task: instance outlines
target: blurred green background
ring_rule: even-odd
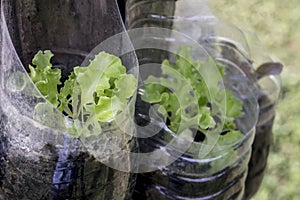
[[[277,57],[285,66],[282,76],[282,94],[277,105],[276,121],[273,130],[273,143],[269,157],[267,170],[261,187],[259,191],[253,199],[258,200],[293,200],[300,199],[300,102],[300,68],[298,67],[300,63],[300,0],[228,0],[224,1],[214,0],[210,0],[210,6],[214,13],[223,21],[236,26],[244,30],[255,32],[269,52]]]

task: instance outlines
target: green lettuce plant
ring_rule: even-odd
[[[198,131],[205,133],[205,130],[212,129],[216,126],[216,122],[213,117],[211,109],[212,103],[210,102],[209,91],[199,72],[199,68],[203,67],[207,67],[205,62],[202,63],[193,59],[190,55],[191,47],[187,46],[183,46],[178,50],[175,62],[173,66],[168,60],[164,60],[161,66],[162,70],[162,77],[158,78],[150,75],[144,82],[142,100],[157,106],[157,110],[164,119],[169,129],[175,133],[179,131],[180,123],[183,123],[182,115],[180,114],[182,111],[182,107],[177,97],[184,95],[184,91],[181,85],[174,84],[172,90],[162,85],[156,83],[161,83],[167,80],[179,80],[183,77],[187,83],[192,86],[193,91],[193,95],[185,96],[185,98],[189,98],[184,102],[192,102],[195,97],[197,101],[199,110],[198,121]],[[244,136],[242,134],[237,128],[234,120],[243,114],[242,108],[243,106],[242,101],[235,97],[231,91],[225,88],[226,100],[226,112],[224,118],[224,124],[222,132],[219,137],[217,145],[224,145],[231,144]],[[225,75],[224,69],[221,65],[217,65],[218,69],[222,77]],[[176,90],[177,94],[174,93]]]
[[[101,124],[113,122],[117,114],[124,110],[129,100],[133,95],[136,90],[137,79],[132,75],[126,73],[126,69],[122,64],[120,58],[104,52],[100,52],[89,64],[87,67],[74,67],[67,80],[62,83],[61,79],[61,69],[52,67],[51,59],[54,55],[50,50],[40,51],[35,55],[29,68],[29,73],[30,77],[43,96],[54,106],[66,116],[72,119],[72,123],[67,125],[71,134],[76,137],[87,133],[92,128],[98,131],[101,131]],[[158,106],[158,111],[163,117],[170,130],[175,133],[179,130],[179,126],[183,121],[181,118],[181,106],[175,93],[171,91],[166,87],[154,83],[168,78],[177,79],[183,77],[192,87],[195,96],[187,96],[186,98],[196,98],[199,110],[198,121],[198,131],[204,132],[215,127],[216,122],[212,115],[211,108],[211,104],[208,90],[198,71],[200,67],[205,67],[205,64],[195,60],[190,56],[191,47],[185,46],[179,49],[174,66],[168,60],[164,60],[162,64],[162,74],[166,77],[160,78],[149,76],[143,87],[144,93],[142,96],[142,100]],[[226,110],[223,131],[218,141],[218,144],[228,144],[242,137],[242,133],[237,129],[235,124],[234,119],[242,115],[242,102],[233,95],[231,91],[226,89]],[[39,103],[35,109],[36,113],[51,113],[48,103]],[[172,88],[180,93],[183,93],[181,86],[179,85]],[[225,73],[222,66],[218,66],[219,71],[223,77]],[[189,99],[185,100],[189,103]]]
[[[30,70],[29,75],[33,82],[39,90],[42,95],[54,106],[66,116],[72,119],[72,123],[68,125],[69,131],[73,136],[78,137],[82,134],[87,134],[92,128],[101,132],[101,124],[113,122],[117,114],[123,111],[126,107],[129,100],[135,94],[137,81],[135,77],[131,74],[126,74],[126,69],[122,64],[120,58],[104,52],[97,54],[87,67],[76,66],[73,70],[66,81],[61,82],[61,69],[52,67],[51,59],[54,55],[50,50],[43,51],[39,51],[34,57],[32,61],[32,65],[28,65]],[[35,111],[41,115],[45,113],[53,113],[48,103],[37,103]],[[60,118],[56,115],[50,115],[47,117]]]

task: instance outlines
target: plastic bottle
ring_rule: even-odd
[[[251,153],[251,146],[255,132],[256,116],[257,110],[253,103],[252,106],[245,108],[245,119],[248,121],[239,121],[243,124],[245,137],[235,145],[221,152],[215,157],[210,154],[204,158],[200,158],[195,155],[192,149],[188,149],[182,156],[169,166],[159,167],[157,171],[146,173],[138,174],[136,188],[133,199],[242,199],[244,194],[245,181],[247,174],[248,164]],[[217,55],[219,53],[217,46],[210,46],[209,37],[217,35],[214,24],[218,24],[218,20],[210,13],[206,3],[208,1],[188,1],[184,0],[172,1],[149,1],[127,0],[126,23],[129,29],[139,28],[152,26],[163,28],[168,28],[183,33],[192,40],[199,42],[210,55]],[[228,62],[224,62],[228,70],[234,74],[225,81],[226,85],[231,88],[245,101],[245,105],[251,105],[246,103],[252,100],[255,102],[252,95],[256,87],[249,87],[239,86],[238,82],[238,78],[245,77],[245,72],[239,68],[236,64]],[[139,140],[141,151],[149,151],[155,148],[164,148],[166,142],[161,135],[168,134],[163,131],[157,135],[151,138]],[[149,51],[148,53],[136,54],[142,63],[148,62],[159,63],[157,60],[170,59],[172,56],[165,52],[157,53]],[[173,46],[172,42],[184,45],[186,41],[175,40],[171,37],[159,38],[161,41],[165,40],[171,43],[166,45],[163,41],[161,46]],[[144,114],[144,120],[147,119],[147,107],[138,101],[137,112]],[[155,73],[156,68],[150,69],[146,73]],[[168,149],[167,152],[175,152],[177,149]],[[170,137],[176,137],[176,133],[172,133]],[[234,149],[233,153],[230,149]]]
[[[37,97],[38,91],[32,82],[28,86],[29,90],[18,91],[16,84],[22,85],[22,81],[30,82],[30,78],[25,75],[31,60],[38,50],[51,50],[54,54],[52,61],[54,67],[62,68],[62,75],[65,79],[74,66],[80,65],[92,49],[105,39],[124,30],[123,25],[118,9],[116,1],[109,0],[105,1],[37,1],[33,0],[15,1],[1,0],[1,38],[0,42],[1,56],[0,61],[1,65],[0,72],[0,100],[1,104],[0,149],[1,160],[0,167],[0,181],[1,185],[0,194],[0,199],[96,199],[124,199],[129,197],[135,177],[130,173],[118,171],[107,166],[95,159],[84,147],[80,140],[71,136],[60,124],[64,122],[64,118],[58,118],[54,121],[43,123],[34,118],[34,109],[37,104],[42,102],[46,103],[45,98]],[[18,79],[11,79],[18,76]],[[57,114],[57,110],[52,111]]]

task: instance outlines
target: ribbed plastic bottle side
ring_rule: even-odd
[[[254,141],[252,145],[252,151],[251,158],[249,162],[249,169],[246,181],[245,192],[244,198],[249,199],[257,192],[262,182],[265,172],[267,166],[267,162],[272,141],[272,137],[273,133],[272,129],[273,127],[275,116],[275,103],[269,100],[266,95],[262,95],[259,99],[260,110],[258,122],[256,126],[256,133]]]

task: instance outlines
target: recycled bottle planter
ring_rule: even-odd
[[[135,182],[132,174],[108,167],[97,159],[86,148],[87,144],[82,142],[81,138],[73,138],[64,125],[69,121],[42,96],[26,74],[27,67],[37,51],[49,49],[54,53],[53,66],[62,69],[63,79],[67,76],[74,66],[80,65],[92,49],[108,37],[123,31],[123,27],[115,1],[41,1],[29,0],[11,1],[1,0],[1,35],[0,40],[1,44],[0,99],[1,104],[0,149],[1,160],[0,165],[0,199],[93,199],[97,200],[104,199],[123,199],[131,197],[131,190]],[[107,142],[114,142],[131,149],[134,141],[127,137],[115,133],[116,138],[110,138],[111,131],[109,126],[102,128],[103,134],[98,136]],[[38,113],[36,109],[41,102],[49,106],[49,112]],[[21,89],[25,81],[30,84]]]
[[[212,144],[205,146],[203,135],[195,135],[190,145],[184,152],[176,147],[168,145],[171,140],[175,138],[179,138],[179,133],[170,131],[163,123],[158,123],[157,127],[147,129],[148,124],[152,122],[151,116],[153,111],[150,104],[142,100],[144,92],[141,89],[136,106],[136,121],[141,128],[137,130],[143,135],[148,135],[147,131],[158,129],[157,134],[146,138],[139,138],[138,142],[140,148],[140,152],[150,152],[160,149],[164,151],[164,155],[160,155],[162,161],[165,156],[174,161],[167,165],[156,165],[156,171],[138,174],[135,190],[132,199],[243,199],[245,180],[247,173],[248,164],[251,153],[251,145],[253,141],[258,111],[256,100],[250,88],[245,74],[235,66],[224,65],[228,74],[234,74],[233,76],[227,75],[224,81],[225,87],[231,89],[242,100],[244,115],[240,118],[236,119],[238,129],[243,133],[243,137],[239,140],[222,147]],[[182,37],[176,37],[176,33],[180,35],[180,33],[169,31],[166,29],[153,28],[147,29],[148,24],[147,19],[144,20],[137,17],[136,20],[139,21],[144,29],[133,29],[132,32],[141,30],[141,34],[136,34],[134,40],[138,40],[136,44],[142,41],[152,47],[141,49],[137,49],[136,53],[139,60],[141,79],[146,80],[149,75],[163,77],[161,73],[160,63],[165,59],[172,61],[171,65],[174,65],[174,51],[184,44],[201,50],[191,53],[196,60],[204,61],[210,56],[201,45],[182,33]],[[128,17],[140,14],[143,10],[142,8],[156,8],[148,5],[157,2],[164,4],[164,1],[155,1],[151,2],[141,2],[128,8]],[[205,155],[199,155],[200,149],[209,147],[211,151]],[[132,25],[137,23],[127,21],[130,27],[138,28]],[[160,23],[156,24],[154,22],[153,26],[160,27]],[[217,66],[203,66],[211,69]],[[207,79],[215,79],[212,77],[203,77]],[[140,8],[140,12],[132,11]],[[183,142],[180,147],[186,146]],[[157,5],[157,8],[164,8]],[[127,5],[131,5],[129,0]],[[218,152],[218,148],[223,149]]]
[[[232,89],[237,96],[242,99],[244,107],[243,108],[244,115],[240,118],[236,119],[237,127],[243,134],[243,138],[225,146],[212,148],[210,153],[204,156],[199,156],[199,150],[205,146],[202,142],[201,135],[196,135],[190,147],[179,157],[177,153],[181,151],[172,146],[167,145],[173,138],[179,137],[177,133],[170,131],[166,126],[162,126],[160,131],[152,137],[138,139],[141,152],[150,152],[156,149],[164,149],[165,154],[171,156],[170,160],[175,160],[170,165],[162,166],[157,166],[157,170],[152,172],[138,174],[135,190],[133,195],[133,199],[231,199],[242,199],[244,192],[245,179],[247,175],[247,170],[251,152],[251,145],[253,141],[258,111],[256,100],[251,91],[248,87],[248,83],[240,80],[247,80],[246,76],[238,68],[226,67],[228,76],[224,79],[224,85],[228,88]],[[161,69],[152,63],[160,63],[161,54],[156,51],[168,54],[167,59],[172,60],[173,55],[169,54],[162,50],[145,49],[142,54],[137,53],[140,63],[140,70],[142,78],[151,75],[159,76]],[[136,105],[136,121],[142,127],[139,131],[147,132],[147,130],[142,128],[150,123],[151,106],[142,100],[143,92],[141,92]],[[173,44],[169,44],[168,41],[172,41],[178,45],[187,43],[171,37],[158,39],[158,34],[154,40],[163,47],[172,47]],[[141,36],[146,43],[150,43],[150,38]],[[199,59],[203,59],[203,55],[199,55]],[[234,76],[228,74],[235,74]],[[145,32],[151,32],[146,30]]]
[[[173,29],[183,33],[200,43],[215,59],[231,68],[235,68],[249,78],[248,83],[250,93],[254,94],[258,100],[260,108],[259,120],[256,126],[257,132],[255,136],[255,140],[252,146],[253,151],[249,165],[249,174],[247,178],[244,198],[249,199],[258,189],[261,183],[266,165],[270,143],[271,143],[272,128],[274,117],[274,106],[278,98],[279,90],[279,85],[278,78],[270,73],[258,78],[255,71],[257,67],[265,62],[270,62],[270,59],[261,59],[253,54],[258,51],[261,45],[257,40],[254,42],[256,46],[249,49],[248,43],[243,32],[235,28],[222,24],[210,11],[206,1],[188,1],[183,0],[175,1],[143,1],[129,0],[127,3],[127,18],[126,20],[128,28],[137,28],[151,26]],[[150,179],[146,175],[138,177],[137,184],[145,182],[143,186],[139,187],[138,190],[142,191],[149,186],[149,195],[154,194],[170,193],[174,199],[179,198],[173,190],[169,190],[165,183],[164,187],[154,184],[157,180],[160,184],[162,178],[152,174]],[[259,51],[258,55],[264,52]],[[166,174],[168,172],[160,172]],[[180,191],[177,187],[176,191]]]

